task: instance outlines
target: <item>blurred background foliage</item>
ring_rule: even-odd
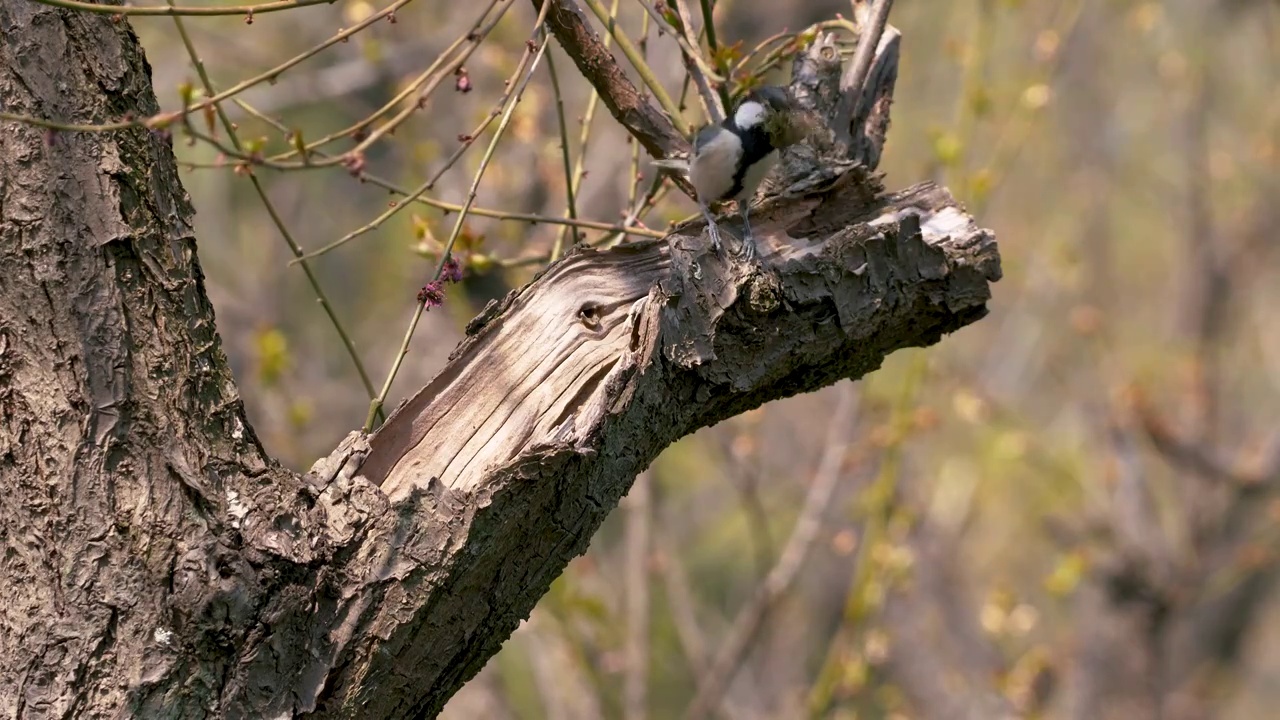
[[[927,179],[945,183],[998,238],[1005,272],[986,319],[927,350],[900,352],[863,381],[772,404],[692,435],[665,452],[502,651],[445,711],[446,718],[664,718],[706,714],[733,718],[1267,718],[1280,701],[1280,609],[1273,594],[1280,522],[1280,332],[1277,231],[1280,221],[1280,5],[1270,0],[961,0],[942,2],[898,1],[890,20],[904,35],[892,125],[881,168],[893,190]],[[178,143],[220,331],[257,433],[273,455],[302,470],[364,420],[370,396],[253,186],[209,143]],[[294,146],[282,128],[312,140],[353,125],[389,101],[476,21],[482,4],[421,0],[240,96],[263,118],[226,104],[241,138],[269,154]],[[310,264],[377,387],[397,351],[417,290],[431,278],[455,216],[418,203]],[[464,65],[417,113],[366,151],[363,169],[404,188],[419,186],[497,106],[530,36],[535,9],[517,1]],[[529,280],[560,233],[557,226],[471,216],[462,231],[467,277],[425,316],[387,401],[393,407],[439,371],[470,318],[488,301]],[[252,17],[188,18],[186,28],[218,89],[260,73],[386,7],[364,0]],[[544,62],[533,77],[478,192],[477,207],[561,217],[567,201],[555,96]],[[398,198],[341,167],[256,172],[281,221],[305,250],[315,250],[369,223]],[[573,162],[584,156],[578,216],[613,224],[653,174],[603,107],[596,113],[585,155],[578,138],[591,89],[553,42]],[[719,0],[714,15],[721,45],[749,48],[766,37],[850,12],[844,0]],[[148,50],[162,106],[180,108],[183,83],[200,84],[171,19],[133,18]],[[427,194],[442,202],[463,203],[493,124]],[[654,71],[673,95],[686,74],[675,43],[650,31],[647,51]],[[689,199],[672,192],[641,219],[657,230],[696,211]],[[634,0],[621,0],[617,23],[638,40],[644,15]],[[686,119],[702,122],[691,93]]]

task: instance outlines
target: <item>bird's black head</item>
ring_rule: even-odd
[[[750,91],[744,101],[752,101],[757,102],[766,107],[772,113],[784,113],[792,111],[793,102],[786,88],[779,86],[764,86]]]
[[[736,107],[731,117],[733,129],[744,131],[761,129],[767,134],[771,146],[775,148],[783,148],[794,144],[803,139],[805,133],[799,119],[798,107],[785,87],[777,86],[764,86],[750,91]]]

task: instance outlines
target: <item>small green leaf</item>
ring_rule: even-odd
[[[721,75],[727,74],[730,70],[743,56],[743,43],[741,40],[731,45],[718,47],[713,55],[712,60],[714,69]]]

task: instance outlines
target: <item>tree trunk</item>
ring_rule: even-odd
[[[861,168],[807,177],[754,213],[765,262],[755,265],[719,258],[694,234],[570,255],[478,317],[446,368],[369,439],[355,433],[304,477],[287,471],[265,454],[246,419],[219,340],[197,257],[189,201],[179,181],[169,139],[152,131],[55,132],[6,121],[0,134],[0,507],[0,715],[7,717],[431,717],[497,650],[651,460],[678,437],[761,404],[869,372],[896,348],[927,345],[982,316],[1000,266],[992,234],[975,226],[943,189],[926,185],[885,197]],[[85,125],[157,114],[148,65],[127,22],[24,2],[0,1],[0,101],[5,111]],[[871,115],[856,119],[884,135],[888,95]]]

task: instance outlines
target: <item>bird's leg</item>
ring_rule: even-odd
[[[700,200],[699,205],[701,210],[708,225],[708,232],[711,242],[713,250],[717,253],[721,252],[721,243],[718,226],[715,219],[712,215],[708,206]]]
[[[742,254],[746,260],[750,261],[754,259],[756,255],[756,246],[749,220],[749,200],[740,200],[739,205],[740,214],[743,223],[742,246]]]

